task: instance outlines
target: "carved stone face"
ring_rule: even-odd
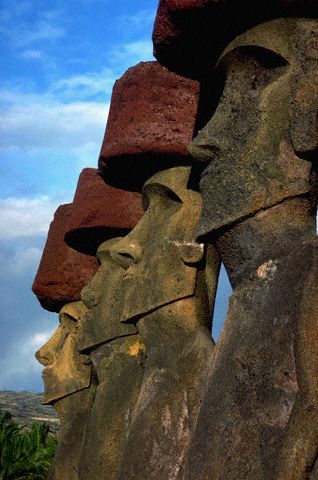
[[[88,283],[81,293],[82,300],[88,309],[80,327],[79,334],[79,347],[81,351],[88,350],[100,344],[112,341],[118,338],[138,333],[134,325],[121,323],[121,318],[123,306],[123,298],[124,294],[123,285],[123,277],[125,270],[120,266],[116,264],[110,254],[110,248],[122,238],[118,237],[107,241],[100,245],[97,252],[97,258],[100,263],[100,267],[91,282]]]
[[[190,145],[190,151],[194,159],[210,163],[203,173],[200,185],[203,198],[203,208],[198,235],[202,235],[236,221],[291,197],[307,193],[311,188],[311,163],[303,158],[317,149],[317,132],[316,109],[318,68],[318,22],[312,20],[280,19],[257,26],[235,39],[224,51],[218,63],[218,68],[225,76],[224,90],[217,109],[211,119]]]
[[[176,167],[156,174],[146,182],[143,192],[144,215],[135,228],[125,237],[110,249],[110,253],[115,263],[123,268],[125,272],[123,276],[123,288],[125,293],[121,321],[130,321],[163,306],[194,295],[196,287],[197,271],[197,266],[204,256],[203,246],[194,241],[194,233],[201,211],[201,195],[189,186],[191,167]]]
[[[43,372],[42,376],[44,381],[45,389],[43,400],[43,404],[49,404],[65,397],[73,394],[90,386],[91,372],[91,367],[88,356],[78,353],[78,327],[81,320],[87,309],[82,302],[74,302],[64,306],[59,315],[60,325],[47,343],[36,352],[36,357],[39,362],[46,367]]]
[[[99,247],[98,255],[101,265],[95,277],[82,292],[82,298],[89,310],[84,320],[81,346],[81,350],[88,350],[95,345],[126,335],[137,333],[135,324],[139,316],[181,299],[193,296],[196,290],[197,268],[205,253],[203,246],[193,241],[194,233],[201,212],[201,195],[189,186],[191,167],[176,167],[156,174],[146,182],[143,191],[143,201],[145,213],[135,228],[124,238],[106,242]],[[212,283],[214,289],[217,274],[214,274]]]

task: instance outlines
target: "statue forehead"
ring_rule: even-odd
[[[176,167],[158,172],[145,182],[143,192],[146,192],[149,188],[149,187],[154,185],[169,189],[178,195],[182,200],[188,189],[188,184],[190,176],[191,171],[191,167],[184,166],[180,167]]]
[[[263,23],[245,32],[241,35],[237,37],[225,48],[220,57],[218,62],[221,62],[224,57],[230,52],[241,47],[260,47],[274,52],[282,57],[287,61],[291,62],[293,58],[293,37],[295,29],[301,19],[289,18],[287,19],[278,19]]]

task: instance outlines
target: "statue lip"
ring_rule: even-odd
[[[50,367],[45,367],[47,368],[43,369],[41,374],[43,381],[46,387],[46,384],[50,375],[50,371],[52,371],[52,368]]]

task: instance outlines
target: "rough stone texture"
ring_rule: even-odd
[[[99,161],[99,169],[108,180],[117,185],[132,188],[140,189],[145,180],[158,170],[158,166],[162,169],[171,167],[177,164],[184,164],[189,161],[187,147],[188,143],[192,140],[194,131],[199,97],[199,86],[198,82],[177,75],[171,72],[156,62],[143,62],[128,70],[115,84],[113,91],[108,121]]]
[[[78,332],[79,326],[87,310],[84,304],[80,301],[67,304],[61,310],[59,314],[59,325],[57,329],[45,345],[42,346],[36,353],[36,359],[46,367],[43,372],[43,376],[45,389],[43,399],[43,404],[51,404],[58,400],[90,386],[91,372],[91,366],[88,357],[78,353]]]
[[[67,204],[59,207],[55,213],[53,221],[50,226],[47,240],[40,263],[32,288],[43,308],[52,311],[59,312],[63,305],[80,299],[80,293],[82,289],[94,275],[98,267],[98,263],[95,257],[83,254],[68,247],[64,240],[65,230],[71,214],[72,204]]]
[[[175,301],[169,306],[160,307],[156,312],[145,316],[138,322],[137,327],[145,345],[147,357],[144,363],[143,380],[137,401],[134,406],[128,438],[123,451],[122,460],[115,479],[127,478],[137,480],[160,479],[158,478],[176,479],[182,471],[189,443],[195,424],[202,398],[202,394],[207,378],[207,367],[214,347],[207,329],[197,323],[193,329],[188,323],[195,323],[195,309],[200,306],[192,297]]]
[[[94,402],[95,394],[96,384],[92,383],[91,388],[79,391],[58,401],[54,406],[57,413],[62,422],[59,432],[57,449],[46,480],[59,480],[63,479],[72,480],[78,480],[78,467],[82,452],[82,439],[88,417]]]
[[[295,199],[267,211],[241,223],[220,236],[217,246],[226,265],[234,290],[224,328],[214,351],[210,365],[209,380],[189,454],[185,478],[203,480],[240,480],[252,478],[256,480],[267,478],[283,480],[306,480],[316,460],[318,423],[318,392],[316,378],[318,365],[317,348],[317,264],[318,245],[314,233],[314,215],[306,200]]]
[[[318,21],[302,19],[279,19],[257,26],[236,38],[223,52],[218,66],[227,72],[223,95],[213,116],[191,145],[191,153],[198,161],[210,162],[202,175],[200,185],[204,204],[197,234],[215,243],[229,275],[233,290],[225,325],[211,360],[208,385],[191,445],[183,480],[243,480],[250,479],[301,480],[314,479],[318,443],[317,334],[317,238],[315,231],[317,204],[317,175],[316,82],[311,83],[317,72]]]
[[[114,188],[106,184],[98,174],[97,169],[87,168],[81,172],[73,201],[70,217],[66,230],[65,239],[69,246],[83,253],[91,255],[95,255],[99,245],[109,238],[115,237],[127,234],[137,224],[143,213],[141,202],[141,194],[134,192],[130,192]]]
[[[210,272],[206,270],[206,252],[203,246],[193,241],[194,231],[201,208],[201,194],[188,187],[191,168],[180,167],[158,173],[145,184],[142,201],[147,211],[135,228],[124,238],[103,243],[97,253],[102,265],[93,280],[83,291],[83,300],[89,309],[80,334],[83,339],[82,348],[89,354],[97,373],[99,381],[96,398],[84,438],[82,459],[79,471],[79,480],[90,478],[117,479],[174,479],[180,474],[196,419],[207,372],[206,368],[213,349],[210,331],[211,306],[214,302],[220,260],[214,249],[209,252]],[[117,293],[109,296],[108,288]]]
[[[121,322],[124,297],[123,280],[126,271],[113,260],[109,252],[112,245],[118,243],[122,238],[116,238],[105,242],[98,248],[97,257],[100,262],[100,266],[97,272],[93,278],[82,291],[82,297],[89,310],[82,322],[79,334],[80,339],[79,344],[80,350],[87,352],[99,345],[116,340],[118,338],[137,334],[137,330],[134,324]]]
[[[256,9],[254,0],[160,0],[153,33],[154,51],[155,56],[159,62],[174,71],[197,78],[201,77],[209,66],[214,66],[216,60],[227,44],[244,31],[260,23],[277,18],[296,17],[318,17],[318,7],[317,2],[310,0],[271,0],[258,3]]]
[[[85,305],[81,302],[74,302],[64,306],[59,314],[60,322],[59,327],[46,344],[40,348],[36,354],[37,360],[46,367],[43,373],[45,390],[43,401],[53,405],[61,422],[58,445],[48,476],[48,480],[60,480],[64,478],[68,480],[78,480],[77,472],[81,452],[83,432],[95,397],[96,381],[95,377],[92,373],[92,367],[87,356],[78,353],[78,327],[86,311]]]
[[[280,202],[285,199],[312,191],[316,180],[315,168],[310,159],[318,144],[318,131],[316,127],[316,113],[317,83],[308,84],[308,79],[318,74],[315,45],[318,38],[318,21],[289,19],[285,20],[280,19],[260,25],[236,38],[224,51],[220,60],[220,66],[227,69],[224,91],[217,108],[212,117],[190,145],[189,149],[195,160],[208,164],[203,172],[200,184],[203,198],[203,208],[197,234],[203,236]],[[310,95],[313,102],[307,102]]]
[[[84,449],[79,468],[79,479],[95,478],[112,479],[116,473],[122,454],[123,447],[128,434],[133,407],[137,400],[143,375],[143,364],[145,353],[144,346],[134,324],[123,323],[120,316],[123,306],[123,278],[126,271],[114,262],[110,254],[110,248],[121,239],[106,240],[98,249],[97,256],[101,264],[95,276],[82,292],[82,297],[89,310],[83,321],[78,333],[80,340],[80,349],[90,354],[99,383],[95,400],[84,437]]]
[[[146,349],[143,380],[138,400],[134,408],[129,433],[116,479],[128,478],[137,480],[160,479],[176,479],[181,472],[191,436],[196,420],[206,379],[207,367],[213,348],[210,331],[210,306],[208,302],[205,253],[202,247],[192,240],[201,204],[200,194],[188,187],[190,168],[180,167],[158,173],[146,182],[143,195],[147,209],[144,216],[134,230],[113,247],[118,256],[127,253],[135,257],[136,263],[130,265],[124,286],[126,293],[122,318],[131,321],[135,319],[137,328]],[[211,278],[211,298],[214,298],[219,265],[218,258],[214,250],[214,256],[209,258],[214,267],[214,274]],[[134,301],[139,296],[139,303]]]
[[[127,438],[131,421],[133,407],[137,400],[143,375],[144,347],[139,335],[130,335],[113,340],[98,347],[91,354],[91,358],[98,377],[98,385],[95,399],[83,439],[83,447],[78,476],[78,480],[96,479],[111,480],[115,477],[122,455],[125,441]]]

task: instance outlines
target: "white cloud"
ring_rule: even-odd
[[[49,224],[53,217],[54,212],[57,207],[57,200],[47,196],[42,196],[34,199],[12,198],[0,199],[0,240],[10,240],[19,237],[25,237],[43,235],[47,233]],[[39,255],[38,250],[31,248],[24,258],[21,258],[17,267],[17,271],[34,261]],[[16,252],[17,261],[20,253]]]
[[[51,93],[67,100],[74,99],[81,99],[86,98],[100,94],[104,96],[109,95],[116,79],[114,73],[109,69],[104,69],[99,72],[89,72],[85,74],[73,76],[57,80],[51,85],[50,90]]]
[[[118,64],[129,65],[133,65],[137,62],[144,61],[154,60],[153,53],[153,46],[151,40],[141,40],[139,41],[132,42],[116,47],[112,52],[112,58],[114,62]]]
[[[15,276],[19,276],[32,267],[34,269],[39,263],[42,254],[42,250],[38,248],[31,247],[29,248],[19,248],[15,251],[13,256],[10,260],[8,267],[9,272],[10,272]]]
[[[25,50],[21,55],[24,59],[39,60],[43,60],[43,56],[44,56],[43,52],[39,50],[29,49],[31,50]]]
[[[53,41],[64,37],[65,33],[61,27],[45,19],[41,19],[31,26],[26,26],[20,23],[19,28],[13,28],[9,23],[0,25],[0,32],[7,41],[8,45],[15,49],[19,49],[37,43],[45,41]]]
[[[124,30],[132,29],[136,32],[136,29],[143,29],[150,24],[152,26],[155,18],[156,10],[154,9],[144,9],[137,12],[133,15],[123,15],[119,21],[122,28],[126,29]]]
[[[54,327],[53,329],[48,331],[36,333],[31,336],[26,343],[23,348],[23,351],[28,352],[33,352],[43,346],[49,339],[52,335],[54,331]],[[56,326],[57,327],[58,325],[58,321]]]
[[[60,38],[64,36],[64,31],[62,28],[55,25],[46,20],[41,20],[36,23],[32,29],[26,29],[18,34],[20,35],[15,35],[14,40],[15,46],[19,47],[41,41],[46,40],[54,40]]]
[[[0,92],[0,101],[2,100],[3,107],[0,117],[0,149],[8,149],[16,147],[22,149],[53,148],[66,149],[70,151],[75,148],[77,149],[101,142],[109,109],[109,103],[87,102],[83,101],[64,103],[50,95],[16,94],[10,92]]]

